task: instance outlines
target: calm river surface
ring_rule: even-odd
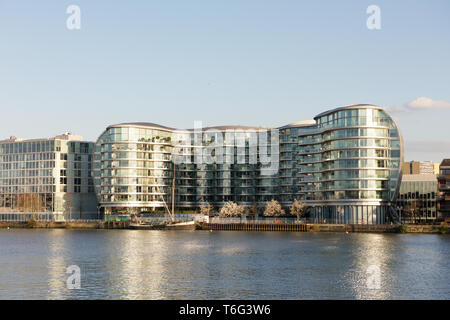
[[[1,229],[0,234],[0,299],[450,299],[450,235],[378,234],[241,232],[109,230],[9,230]],[[68,277],[67,266],[78,265],[81,271],[81,289],[68,290],[66,282]],[[380,275],[378,285],[375,279],[378,270]]]

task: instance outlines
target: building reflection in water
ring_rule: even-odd
[[[184,232],[156,231],[145,232],[141,231],[123,231],[111,238],[106,251],[110,253],[104,266],[108,275],[107,284],[108,289],[107,298],[124,299],[190,299],[194,297],[198,299],[210,299],[233,295],[234,290],[251,290],[248,286],[248,273],[256,275],[256,263],[248,258],[248,247],[244,242],[237,246],[226,241],[217,241],[216,236],[202,233],[192,237]],[[240,288],[243,280],[246,280],[246,288]],[[238,262],[239,266],[232,262]]]
[[[450,247],[446,237],[435,235],[415,236],[390,234],[274,233],[153,231],[113,230],[80,231],[70,230],[46,230],[31,235],[43,240],[39,252],[43,258],[42,263],[48,270],[48,277],[39,288],[40,296],[51,299],[221,299],[348,299],[443,298],[448,296],[447,258]],[[81,269],[81,290],[69,290],[66,286],[67,275],[66,270],[69,265],[78,265]],[[375,265],[380,271],[380,289],[372,289],[367,286],[368,268]],[[18,268],[18,273],[26,277],[26,272]],[[38,260],[33,269],[39,270]],[[39,286],[40,281],[35,281],[33,286]]]
[[[109,237],[107,252],[109,253],[105,266],[109,291],[108,298],[119,299],[164,299],[165,297],[162,287],[163,283],[168,280],[164,278],[164,265],[166,261],[167,250],[169,249],[162,233],[158,232],[125,231],[116,234],[115,237]]]
[[[47,236],[49,240],[48,245],[48,276],[49,298],[52,299],[65,299],[68,291],[66,283],[67,277],[66,271],[68,266],[66,259],[67,253],[67,230],[62,230],[54,229],[47,232],[51,233]]]
[[[392,270],[392,261],[393,257],[392,246],[392,242],[389,235],[383,234],[366,234],[364,235],[358,235],[358,241],[354,242],[353,257],[353,261],[349,270],[345,277],[346,287],[352,290],[351,298],[362,299],[389,299],[392,293],[392,289],[395,284],[395,277],[387,270]]]

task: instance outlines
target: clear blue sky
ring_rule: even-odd
[[[93,1],[0,1],[0,139],[14,135],[25,138],[53,136],[68,130],[94,141],[107,125],[127,121],[147,121],[180,128],[193,127],[194,120],[202,120],[204,125],[234,124],[276,126],[311,118],[322,111],[339,106],[358,103],[371,103],[392,109],[406,140],[406,159],[439,161],[444,157],[450,157],[450,6],[449,0],[435,1],[267,1],[263,0]],[[81,8],[81,30],[66,29],[67,6],[75,4]],[[368,30],[366,8],[373,3],[381,8],[381,30]],[[436,102],[427,107],[411,108],[406,104],[420,97]]]

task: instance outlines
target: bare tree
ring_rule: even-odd
[[[203,215],[207,215],[207,216],[211,215],[214,211],[214,207],[207,202],[205,203],[207,204],[202,204],[200,207],[200,213]]]
[[[277,201],[273,199],[269,202],[266,202],[266,206],[264,212],[264,216],[280,216],[285,214],[285,212],[282,208],[278,201]]]
[[[258,213],[259,209],[258,205],[255,203],[254,202],[250,208],[250,212],[252,215],[256,215]]]
[[[25,194],[20,194],[17,196],[16,207],[19,211],[26,212],[41,212],[45,211],[45,203],[42,198],[41,195],[33,193],[23,193]]]
[[[295,215],[297,217],[297,221],[300,220],[300,219],[304,214],[306,210],[306,204],[303,202],[301,202],[296,199],[295,199],[292,204],[290,208],[290,213],[291,215]]]
[[[231,201],[227,201],[224,206],[220,209],[219,214],[220,217],[242,217],[242,216],[244,212],[244,207],[235,203]]]
[[[411,223],[411,218],[413,219],[413,223],[416,223],[416,217],[419,211],[418,202],[417,200],[411,200],[413,201],[408,201],[407,205],[406,205],[404,210],[404,214],[407,215]]]

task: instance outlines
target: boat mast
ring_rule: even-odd
[[[159,193],[162,200],[163,204],[165,208],[169,214],[170,217],[173,222],[174,220],[174,219],[169,209],[160,189],[158,185],[156,188],[157,188],[157,192]]]
[[[172,189],[171,210],[169,210],[168,206],[160,190],[159,186],[156,187],[158,192],[160,195],[163,202],[164,206],[169,214],[170,217],[173,223],[174,219],[175,198],[175,163],[173,163],[173,172],[172,185]]]
[[[174,215],[175,199],[175,164],[173,161],[173,171],[172,188],[172,220],[174,220]]]

